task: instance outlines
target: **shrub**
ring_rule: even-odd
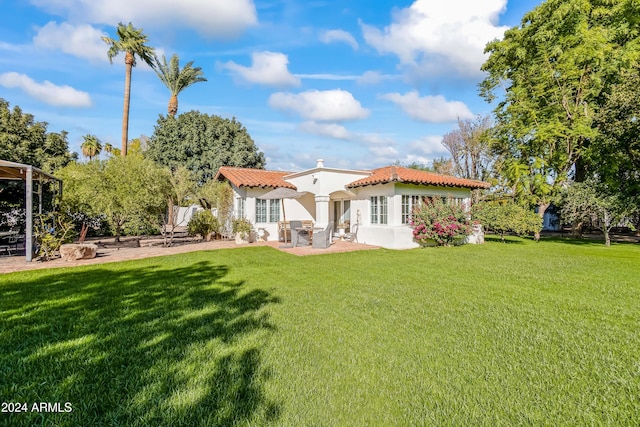
[[[37,215],[34,219],[34,233],[37,245],[37,255],[41,257],[41,260],[46,261],[54,257],[59,250],[62,244],[72,242],[75,235],[75,225],[72,219],[68,215],[58,212]]]
[[[526,235],[531,233],[540,232],[542,229],[542,218],[532,210],[523,207],[513,202],[482,202],[473,206],[473,219],[483,224],[485,228],[491,230],[500,236],[504,243],[504,237],[507,232],[511,232],[518,235]]]
[[[219,232],[220,227],[218,219],[214,216],[210,210],[202,210],[194,213],[188,224],[188,230],[189,234],[194,235],[198,234],[207,239],[210,234],[220,233]]]
[[[248,220],[243,218],[233,219],[233,234],[240,234],[242,238],[246,238],[253,230],[252,225]]]
[[[412,211],[412,219],[410,224],[413,228],[413,236],[415,241],[422,246],[428,246],[433,240],[440,246],[449,246],[471,233],[471,227],[467,214],[462,207],[438,198],[433,200],[428,200]]]

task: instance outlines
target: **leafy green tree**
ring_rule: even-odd
[[[116,156],[120,156],[121,154],[121,150],[117,148],[113,147],[113,145],[109,143],[106,143],[104,147],[104,149],[108,154]]]
[[[47,132],[47,123],[35,121],[34,116],[24,112],[16,105],[12,109],[7,101],[0,97],[0,159],[34,166],[48,172],[53,172],[61,168],[76,158],[77,154],[70,152],[68,147],[67,132]],[[20,224],[24,225],[24,203],[25,181],[0,181],[0,218],[8,214],[13,215],[21,209],[23,213],[18,216]],[[55,202],[54,196],[55,186],[45,183],[43,194],[44,209],[50,209]]]
[[[174,170],[180,166],[184,166],[193,172],[195,181],[201,185],[214,177],[220,167],[225,165],[230,166],[254,168],[263,168],[265,164],[264,154],[260,152],[244,126],[235,119],[227,119],[212,115],[203,114],[197,111],[191,111],[179,115],[174,118],[169,116],[160,116],[148,144],[148,149],[144,154],[151,159]]]
[[[112,64],[114,58],[121,52],[125,52],[125,80],[124,101],[122,131],[122,146],[121,153],[123,157],[127,155],[128,130],[129,118],[131,81],[132,69],[136,64],[136,56],[153,68],[155,64],[153,61],[155,49],[146,45],[148,40],[142,29],[136,29],[130,22],[126,26],[119,22],[116,32],[118,39],[113,39],[109,37],[102,37],[102,40],[109,45],[107,55]]]
[[[165,246],[171,246],[173,242],[175,227],[185,218],[179,218],[180,207],[188,206],[196,201],[196,184],[193,178],[192,172],[182,165],[170,173],[169,181],[171,185],[167,194],[167,215],[163,219],[163,233]]]
[[[90,161],[96,156],[99,155],[102,149],[102,145],[99,139],[94,135],[85,135],[83,137],[84,141],[81,145],[82,154],[87,157],[88,157]]]
[[[69,152],[67,137],[67,132],[63,131],[59,133],[47,132],[47,122],[36,122],[33,115],[23,112],[17,105],[13,109],[9,109],[9,103],[0,97],[0,159],[21,163],[29,164],[49,172],[51,172],[64,166],[76,158],[77,154]]]
[[[222,182],[211,180],[202,185],[198,190],[197,195],[202,207],[207,210],[215,209],[219,224],[220,230],[224,230],[229,231],[232,226],[233,200],[233,191],[228,182]]]
[[[472,210],[472,214],[475,221],[479,221],[485,228],[494,232],[500,236],[503,243],[506,233],[510,232],[519,235],[526,235],[532,233],[539,233],[542,229],[542,218],[530,209],[517,204],[512,201],[485,201],[474,204]]]
[[[606,247],[611,245],[610,230],[624,219],[628,217],[633,207],[627,203],[622,194],[607,187],[604,183],[589,179],[580,183],[574,183],[565,189],[561,201],[561,218],[566,221],[589,223],[593,227],[602,231]]]
[[[169,171],[140,156],[129,156],[125,157],[113,157],[105,161],[97,161],[84,164],[73,163],[56,174],[64,181],[63,205],[73,212],[82,212],[90,216],[102,213],[106,215],[118,242],[125,229],[132,234],[138,234],[150,226],[157,228],[165,214],[167,206],[167,198],[171,191],[170,175]]]
[[[115,157],[106,162],[104,172],[104,190],[107,195],[99,204],[104,212],[109,216],[117,241],[124,228],[131,234],[139,234],[149,231],[149,227],[157,228],[166,211],[167,205],[167,196],[171,191],[170,176],[169,171],[156,165],[140,156],[129,156],[125,157]]]
[[[563,186],[572,175],[579,181],[584,180],[586,153],[592,142],[600,134],[593,121],[602,100],[621,69],[625,69],[638,59],[637,38],[640,22],[637,18],[638,4],[625,0],[548,0],[524,16],[520,25],[507,31],[503,39],[490,42],[485,49],[490,55],[482,68],[488,75],[481,84],[481,92],[487,101],[493,102],[498,96],[502,97],[495,110],[494,149],[501,158],[498,165],[514,187],[519,185],[526,202],[537,205],[541,218],[551,202],[556,201]]]
[[[589,153],[591,169],[590,173],[611,188],[615,188],[634,212],[636,229],[640,232],[640,102],[640,65],[622,72],[618,82],[613,86],[597,116],[596,121],[601,135],[594,143]]]
[[[178,96],[181,91],[194,84],[199,82],[203,82],[207,81],[202,71],[201,67],[192,67],[193,61],[188,62],[181,70],[179,63],[179,57],[175,54],[173,54],[168,64],[165,57],[166,56],[162,55],[162,62],[156,55],[154,58],[156,73],[165,86],[170,90],[171,96],[168,105],[168,112],[169,116],[173,117],[177,114],[178,108]]]

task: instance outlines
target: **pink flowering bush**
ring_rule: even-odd
[[[439,199],[427,200],[413,210],[410,224],[413,228],[413,236],[415,241],[422,246],[427,246],[434,241],[440,246],[449,246],[453,244],[458,240],[470,234],[472,229],[468,216],[461,207]]]

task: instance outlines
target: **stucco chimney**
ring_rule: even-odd
[[[324,166],[324,160],[322,159],[318,159],[317,162],[317,168],[323,168]]]

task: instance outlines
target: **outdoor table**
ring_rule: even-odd
[[[309,236],[308,243],[311,244],[313,232],[313,228],[308,226],[305,226],[301,227],[296,227],[295,229],[299,234],[302,230],[302,232],[306,232],[308,235]]]

